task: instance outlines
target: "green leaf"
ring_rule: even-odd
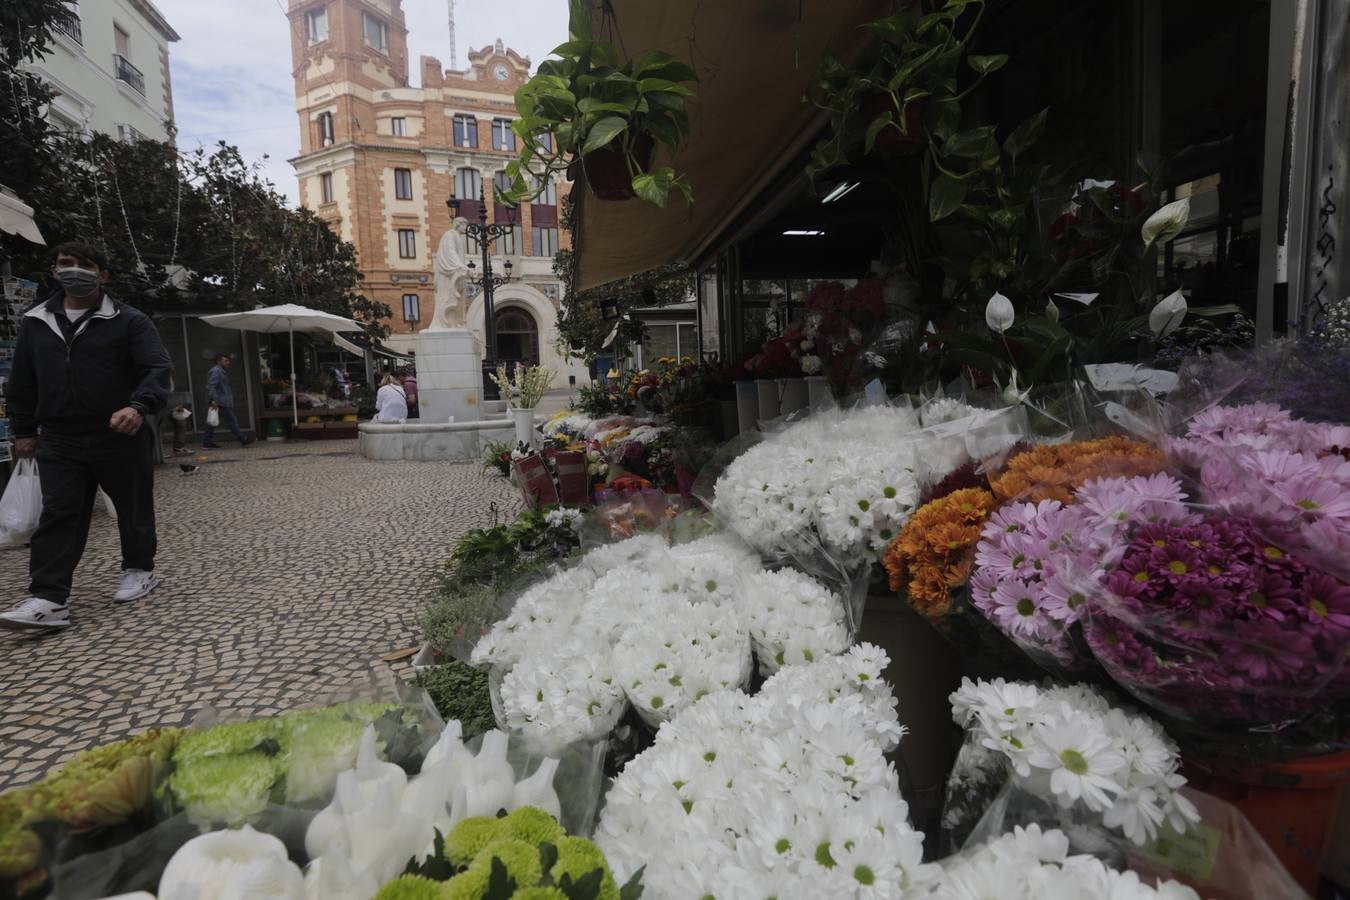
[[[505,867],[500,859],[493,857],[491,864],[491,872],[487,889],[482,900],[508,900],[516,889],[517,885],[514,879],[509,876]]]
[[[1004,142],[1004,150],[1014,159],[1038,141],[1044,132],[1049,110],[1048,107],[1039,112],[1020,123]]]
[[[987,75],[1001,68],[1008,62],[1009,58],[1007,54],[985,55],[972,55],[967,56],[967,62],[974,70],[982,75]]]
[[[593,97],[587,97],[580,100],[577,104],[577,109],[584,114],[599,112],[612,112],[619,113],[625,116],[632,112],[632,106],[624,104],[611,102],[604,102]]]
[[[893,125],[893,118],[889,111],[878,116],[869,123],[865,136],[864,145],[864,153],[870,153],[873,147],[875,141],[882,129]]]
[[[642,199],[659,207],[664,207],[667,202],[669,191],[668,187],[663,187],[660,183],[657,176],[653,174],[642,174],[632,178],[632,187],[635,193]]]
[[[678,82],[666,79],[656,78],[645,78],[639,81],[639,87],[644,93],[661,92],[674,93],[685,97],[694,95],[694,91]]]
[[[644,78],[654,78],[667,80],[673,82],[698,82],[697,73],[688,65],[673,58],[668,57],[668,61],[661,65],[647,68],[639,74]],[[633,74],[635,78],[639,73],[635,70]]]
[[[981,158],[986,155],[993,140],[994,126],[982,126],[954,134],[941,145],[942,154],[966,158]]]
[[[1026,386],[1040,383],[1053,366],[1058,365],[1067,370],[1070,351],[1073,344],[1073,337],[1067,333],[1043,349],[1039,358],[1026,375]]]
[[[589,41],[592,36],[592,29],[590,13],[590,0],[569,0],[569,38],[574,41]]]
[[[627,129],[628,121],[625,117],[611,116],[601,119],[591,126],[581,151],[583,156],[607,146]]]
[[[544,842],[539,845],[541,867],[545,878],[549,879],[549,884],[552,884],[552,879],[550,874],[557,861],[558,855],[557,846],[550,842]]]
[[[642,879],[645,869],[645,865],[636,871],[633,875],[620,889],[620,900],[640,900],[643,892]]]
[[[595,900],[599,895],[605,873],[603,869],[598,868],[573,881],[566,874],[560,883],[560,887],[570,900]]]
[[[956,211],[960,207],[966,196],[967,188],[965,182],[940,174],[931,184],[929,202],[929,213],[930,221],[937,222]]]

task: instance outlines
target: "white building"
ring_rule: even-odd
[[[150,0],[67,0],[72,12],[69,20],[58,27],[46,54],[26,67],[40,75],[57,93],[48,112],[54,126],[61,130],[104,133],[128,140],[143,138],[169,140],[174,119],[168,45],[180,38]]]

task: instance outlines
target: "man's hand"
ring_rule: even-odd
[[[14,444],[14,451],[17,458],[32,458],[35,454],[39,438],[35,437],[20,437],[15,439]]]
[[[143,422],[143,415],[132,407],[128,406],[121,409],[114,413],[110,420],[110,427],[113,431],[130,436],[137,433]]]

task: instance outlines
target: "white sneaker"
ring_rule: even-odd
[[[10,610],[0,614],[0,627],[13,630],[34,629],[57,629],[66,627],[71,624],[67,605],[59,604],[38,597],[30,597],[18,603]]]
[[[114,602],[121,603],[133,601],[145,596],[159,586],[160,580],[151,572],[135,569],[126,569],[121,576],[119,588],[114,595]]]

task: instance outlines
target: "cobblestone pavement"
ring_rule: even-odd
[[[468,529],[491,524],[493,503],[503,518],[515,515],[519,503],[506,481],[481,474],[477,463],[368,461],[355,454],[355,441],[302,444],[258,443],[246,449],[209,450],[196,476],[181,478],[175,460],[159,469],[156,487],[159,545],[157,571],[165,583],[145,599],[122,606],[110,602],[121,569],[116,524],[104,511],[96,511],[90,541],[77,575],[71,609],[75,626],[61,633],[37,636],[0,631],[0,789],[30,782],[77,751],[157,725],[183,725],[205,706],[267,715],[300,705],[318,693],[389,665],[381,657],[417,644],[416,618],[430,571],[444,559],[454,538]],[[27,550],[0,550],[0,602],[6,605],[25,596]]]

